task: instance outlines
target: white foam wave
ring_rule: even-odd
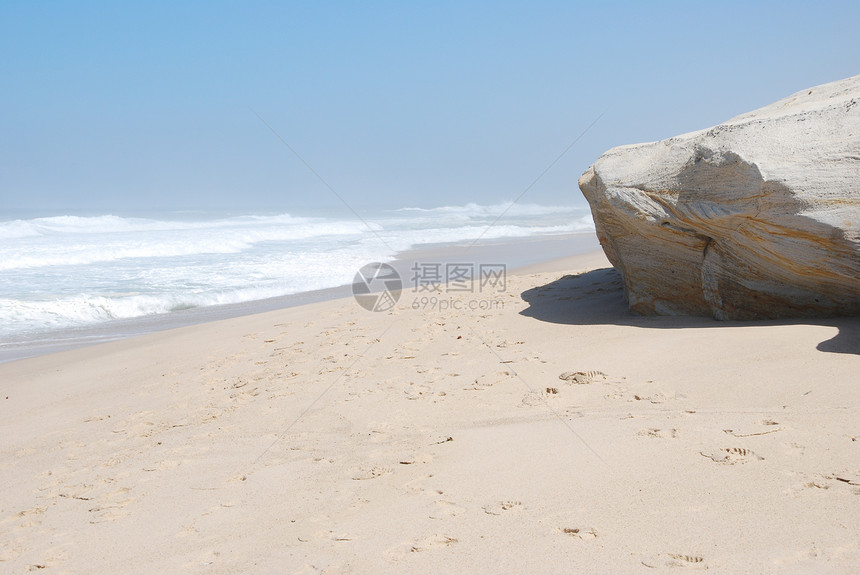
[[[362,221],[314,217],[298,217],[288,214],[180,221],[113,216],[61,216],[0,222],[0,338],[24,334],[170,312],[186,308],[243,302],[346,284],[350,282],[355,271],[368,262],[390,260],[396,253],[429,243],[448,243],[594,231],[592,219],[583,208],[501,204],[493,206],[471,204],[427,209],[413,208],[386,212],[380,219],[368,218],[372,233]]]
[[[407,207],[396,210],[398,212],[429,214],[452,215],[468,218],[481,218],[508,217],[554,215],[581,213],[585,208],[570,206],[546,206],[534,204],[525,204],[510,202],[506,202],[487,206],[474,203],[469,203],[462,205],[443,206],[432,208]]]
[[[40,224],[42,232],[18,236],[19,242],[0,245],[0,270],[70,265],[83,265],[135,258],[163,258],[207,254],[229,254],[247,251],[257,244],[268,242],[285,242],[357,235],[366,230],[360,222],[340,221],[329,222],[290,218],[266,218],[263,225],[246,220],[229,223],[217,221],[210,224],[160,222],[154,221],[141,225],[111,216],[103,218],[76,218],[70,227],[66,220],[62,227],[63,238],[50,237],[45,232],[45,226]],[[73,234],[70,229],[79,227],[83,231]],[[113,225],[98,228],[106,222]],[[84,226],[82,219],[89,220]],[[125,232],[116,231],[124,227]],[[61,227],[53,226],[55,231]]]
[[[155,295],[143,294],[117,296],[93,295],[85,294],[46,301],[25,301],[0,298],[0,320],[6,333],[23,333],[88,325],[116,319],[125,319],[164,313],[196,307],[247,301],[280,295],[277,290],[249,288],[241,290],[206,293],[168,293]]]
[[[124,217],[113,215],[89,216],[74,216],[70,215],[43,217],[26,220],[13,220],[0,223],[0,237],[25,237],[37,235],[78,234],[102,234],[157,231],[171,231],[209,229],[219,229],[227,227],[249,227],[263,224],[280,225],[294,225],[314,221],[313,218],[295,217],[287,214],[266,216],[243,216],[199,221],[177,220],[158,220],[146,218]]]

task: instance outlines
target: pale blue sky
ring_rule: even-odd
[[[222,208],[298,211],[311,207],[337,206],[339,202],[254,115],[255,110],[346,200],[358,208],[428,206],[472,203],[497,204],[514,198],[601,113],[607,113],[522,200],[527,203],[585,205],[576,186],[577,178],[602,151],[617,145],[658,139],[709,126],[811,86],[860,73],[860,3],[854,2],[614,2],[240,2],[48,2],[3,0],[0,4],[0,208],[116,210]]]

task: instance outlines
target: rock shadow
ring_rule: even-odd
[[[856,354],[860,356],[860,317],[831,319],[831,323],[826,323],[826,325],[835,325],[840,330],[834,338],[822,342],[816,347],[820,351],[834,353]]]
[[[551,323],[574,325],[621,325],[655,329],[710,328],[748,326],[801,325],[819,325],[836,327],[840,330],[836,336],[817,345],[816,349],[823,352],[834,353],[860,354],[860,317],[831,318],[818,320],[806,318],[771,320],[741,320],[723,321],[707,317],[685,316],[643,316],[630,311],[625,297],[622,278],[614,268],[605,268],[574,275],[567,275],[552,282],[521,292],[521,298],[530,305],[519,313],[524,316]]]

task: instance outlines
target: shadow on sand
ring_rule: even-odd
[[[798,325],[816,325],[837,327],[839,331],[836,336],[817,345],[818,351],[834,353],[860,354],[860,317],[819,319],[800,319],[749,321],[719,321],[711,318],[684,316],[638,316],[628,309],[620,276],[614,268],[605,268],[574,275],[567,275],[548,284],[524,291],[521,296],[530,306],[521,312],[521,315],[552,323],[583,325],[613,324],[655,329],[702,328],[708,327]]]

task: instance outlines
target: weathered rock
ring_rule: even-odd
[[[606,152],[581,177],[578,183],[591,208],[601,245],[610,261],[622,275],[631,310],[648,315],[711,315],[720,319],[741,319],[860,314],[860,75],[806,90],[758,110],[734,118],[715,127],[657,142],[618,147]]]

